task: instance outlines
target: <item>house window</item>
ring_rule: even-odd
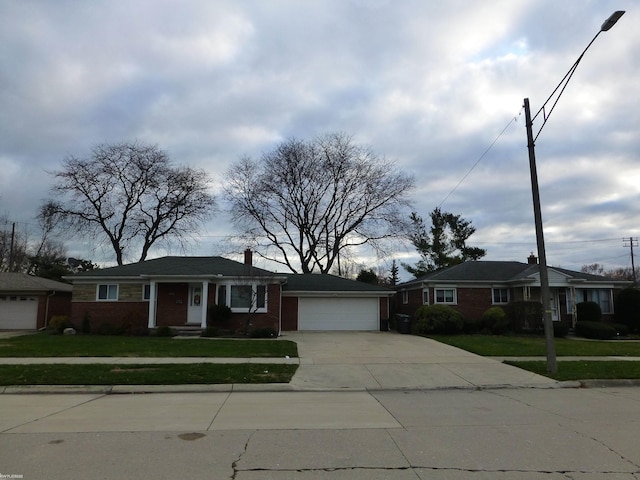
[[[262,312],[266,311],[267,305],[267,285],[231,285],[229,291],[229,297],[230,307],[233,309],[246,310],[253,309],[257,312]]]
[[[217,304],[221,306],[226,306],[227,304],[227,286],[225,285],[221,285],[218,287],[218,291]]]
[[[407,290],[403,290],[402,293],[402,303],[404,304],[408,304],[408,292]]]
[[[151,288],[150,284],[147,284],[143,286],[143,300],[150,300],[150,296]]]
[[[428,289],[424,289],[423,292],[423,304],[425,305],[429,305],[429,291]]]
[[[448,304],[457,304],[456,293],[456,288],[434,288],[435,298],[435,303]]]
[[[505,304],[509,303],[509,289],[507,288],[494,288],[492,289],[493,293],[493,304]]]
[[[603,314],[609,314],[613,313],[613,306],[611,296],[611,289],[576,289],[576,303],[585,302],[594,302],[598,304]]]
[[[97,290],[97,299],[104,301],[117,301],[118,297],[118,284],[99,284]]]

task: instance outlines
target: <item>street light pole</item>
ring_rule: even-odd
[[[602,24],[601,28],[584,50],[536,114],[532,118],[528,98],[524,99],[525,120],[527,135],[527,143],[529,159],[536,237],[539,265],[541,300],[543,308],[544,329],[545,335],[547,362],[547,372],[553,374],[557,373],[557,367],[552,315],[550,301],[550,292],[543,229],[535,154],[535,142],[546,123],[568,83],[587,50],[601,33],[610,30],[625,12],[621,11],[616,11]],[[533,120],[542,112],[543,114],[543,122],[537,134],[533,134]],[[547,105],[558,91],[559,91],[549,111],[545,109]]]

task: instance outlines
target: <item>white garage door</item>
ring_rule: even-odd
[[[26,296],[0,296],[0,329],[36,329],[38,302],[36,297]]]
[[[346,298],[324,297],[322,298],[299,298],[298,309],[298,330],[304,330],[379,330],[379,298]]]

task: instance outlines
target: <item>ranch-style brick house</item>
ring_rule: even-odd
[[[71,322],[78,327],[88,321],[92,330],[105,324],[136,330],[165,326],[178,328],[215,326],[224,330],[243,331],[249,325],[251,329],[272,328],[279,332],[286,330],[379,330],[382,320],[389,318],[389,301],[395,292],[387,288],[354,281],[326,274],[290,274],[276,273],[252,266],[252,251],[246,250],[243,263],[221,257],[199,257],[169,256],[126,265],[95,270],[64,277],[74,285],[71,306]],[[231,308],[232,318],[213,325],[208,313],[211,305],[225,305]]]
[[[398,313],[413,315],[419,306],[434,304],[444,304],[449,305],[461,312],[464,317],[471,319],[480,319],[485,311],[492,306],[505,306],[512,301],[540,301],[540,282],[539,267],[536,256],[531,255],[526,263],[511,261],[471,261],[432,272],[422,277],[397,285],[396,309]],[[553,267],[548,267],[552,317],[553,321],[562,321],[571,326],[575,326],[575,305],[580,302],[591,301],[598,303],[605,320],[612,320],[614,312],[614,295],[617,290],[630,286],[632,282],[615,280],[605,277]]]

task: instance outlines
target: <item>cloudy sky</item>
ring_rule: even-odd
[[[549,264],[574,269],[596,262],[609,268],[630,266],[630,254],[622,239],[640,235],[640,9],[635,0],[449,0],[445,1],[409,0],[0,0],[0,214],[26,231],[33,227],[37,205],[50,194],[51,174],[67,155],[85,156],[94,144],[138,139],[164,148],[175,162],[208,170],[220,188],[227,166],[243,155],[258,156],[289,137],[310,138],[327,132],[344,131],[415,176],[417,187],[412,196],[415,210],[426,218],[436,205],[472,221],[477,230],[470,243],[487,249],[487,260],[523,260],[536,249],[523,105],[526,96],[536,112],[613,11],[628,11],[610,31],[601,34],[585,56],[535,145]],[[232,253],[221,241],[232,230],[221,213],[187,253],[201,255]],[[70,255],[106,262],[109,255],[88,242],[69,242]],[[395,257],[403,262],[417,260],[411,246],[399,246]],[[370,266],[390,259],[362,258]]]

